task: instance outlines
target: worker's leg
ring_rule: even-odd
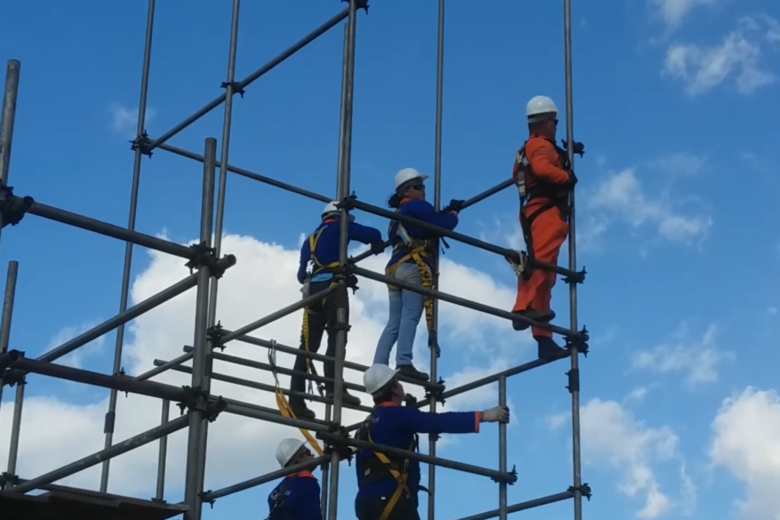
[[[519,278],[517,297],[512,312],[520,314],[534,321],[549,322],[555,315],[549,307],[549,295],[544,295],[550,291],[549,282],[549,273],[538,267],[533,267],[529,279]],[[560,246],[565,239],[568,228],[560,216],[558,208],[551,208],[538,214],[531,223],[531,231],[534,258],[540,261],[556,264]],[[528,328],[529,323],[518,322],[513,323],[515,330],[523,330]]]
[[[324,306],[322,302],[317,302],[308,307],[308,351],[313,352],[318,352],[327,323],[327,317],[324,311]],[[291,376],[290,390],[294,392],[305,393],[307,381],[303,375],[307,369],[307,361],[305,356],[298,355],[293,368],[296,373]],[[315,418],[315,413],[309,410],[303,397],[291,395],[288,402],[298,418]],[[316,282],[311,284],[310,293],[313,294],[327,288],[330,282]],[[304,330],[301,331],[300,350],[306,350],[305,335]]]
[[[379,520],[386,505],[390,497],[363,497],[356,501],[356,515],[359,520]],[[420,520],[417,508],[410,498],[402,497],[397,503],[388,516],[388,520]]]
[[[560,218],[558,209],[550,210],[551,218],[546,218],[543,223],[546,232],[545,239],[538,249],[541,260],[551,263],[557,264],[560,248],[566,238],[568,231],[568,225]],[[558,277],[555,272],[542,271],[544,275],[538,287],[531,305],[535,309],[543,310],[550,309],[552,290]],[[532,333],[538,344],[538,356],[543,359],[551,359],[557,357],[563,351],[552,338],[552,333],[547,330],[532,326]]]
[[[417,329],[424,310],[424,297],[418,293],[401,289],[401,308],[396,357],[396,368],[406,375],[420,379],[427,380],[429,376],[415,368],[412,362],[413,358],[413,347]],[[417,265],[413,263],[403,263],[393,275],[399,281],[422,288],[422,279]]]
[[[339,300],[340,295],[334,294],[325,301],[323,313],[327,319],[328,345],[326,353],[327,356],[335,359],[338,336],[338,323],[337,316],[338,308],[343,304]],[[334,398],[335,367],[335,361],[324,361],[324,376],[332,381],[325,382],[326,392],[326,397],[330,398]],[[359,405],[361,400],[357,397],[348,393],[345,387],[343,390],[343,402],[347,404]],[[346,311],[345,324],[349,324],[349,299],[346,290],[341,294],[344,300],[343,305]],[[345,331],[345,339],[347,339],[347,331]]]
[[[393,287],[389,287],[389,312],[387,324],[379,338],[373,362],[373,364],[380,364],[389,365],[390,353],[398,338],[401,316],[402,302],[400,289]]]

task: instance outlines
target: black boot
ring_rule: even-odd
[[[551,310],[542,310],[526,309],[528,310],[516,311],[511,313],[536,322],[546,323],[555,318],[555,312]],[[525,330],[531,326],[529,323],[516,320],[513,323],[513,329],[517,331]]]
[[[396,367],[399,372],[405,376],[424,381],[428,381],[430,376],[427,374],[418,370],[411,364],[407,365],[401,365]]]
[[[311,410],[307,407],[306,402],[302,398],[294,397],[290,397],[288,400],[289,405],[296,417],[300,419],[306,419],[311,420],[316,418],[316,414]]]
[[[538,344],[538,357],[542,360],[549,361],[561,358],[562,356],[567,350],[559,346],[551,337],[543,336],[534,336]]]
[[[342,403],[355,406],[360,406],[361,402],[360,398],[349,393],[345,387],[342,392]],[[333,390],[327,390],[326,395],[326,399],[335,399],[335,395]]]

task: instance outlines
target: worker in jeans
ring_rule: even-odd
[[[424,381],[429,379],[429,375],[416,369],[413,364],[413,346],[417,328],[424,310],[429,334],[432,330],[432,299],[411,291],[388,284],[389,300],[389,315],[387,324],[378,341],[373,363],[388,365],[391,351],[397,341],[396,366],[400,373]],[[438,235],[427,230],[391,220],[388,236],[393,248],[391,258],[386,268],[386,276],[404,283],[423,288],[432,288],[433,261],[438,251]],[[453,201],[447,211],[438,212],[425,198],[424,180],[429,178],[411,167],[399,171],[395,178],[395,191],[388,204],[398,214],[417,219],[448,230],[454,229],[458,222],[458,210],[463,201]]]

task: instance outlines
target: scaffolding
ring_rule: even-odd
[[[581,477],[579,398],[579,354],[587,354],[587,330],[577,330],[577,284],[584,280],[585,270],[577,271],[574,204],[572,193],[567,268],[537,262],[536,268],[554,270],[569,285],[569,328],[534,322],[502,310],[439,291],[436,265],[433,290],[409,285],[356,265],[373,252],[348,257],[347,218],[351,211],[358,210],[424,228],[439,235],[519,262],[518,252],[390,212],[359,200],[350,190],[353,93],[358,12],[368,10],[368,0],[346,0],[350,5],[241,81],[234,79],[240,0],[233,0],[227,76],[221,87],[224,92],[170,130],[153,139],[144,130],[155,7],[155,0],[149,0],[136,136],[132,144],[134,159],[128,226],[122,227],[37,202],[32,197],[15,195],[8,184],[11,150],[21,63],[10,59],[7,65],[0,131],[0,230],[19,223],[28,214],[126,241],[119,312],[104,322],[33,360],[8,347],[19,263],[9,261],[0,329],[0,403],[4,386],[16,386],[7,471],[0,476],[0,507],[4,518],[102,519],[106,518],[150,520],[183,516],[187,520],[200,520],[203,504],[278,479],[292,472],[321,468],[323,518],[337,520],[340,462],[357,449],[369,449],[428,463],[428,520],[435,519],[436,466],[444,467],[492,478],[498,485],[498,508],[462,520],[506,519],[508,514],[570,499],[574,502],[574,520],[582,519],[582,497],[590,498],[590,488]],[[237,262],[235,256],[221,252],[227,176],[231,172],[324,203],[334,199],[228,164],[233,97],[342,21],[344,29],[342,83],[336,196],[341,214],[340,266],[332,288],[305,298],[237,330],[226,330],[216,321],[218,281]],[[507,504],[507,487],[518,479],[507,467],[507,425],[498,425],[499,468],[482,468],[436,456],[436,436],[430,436],[427,455],[359,441],[349,435],[360,425],[342,426],[342,409],[371,410],[342,403],[344,368],[365,371],[365,366],[345,361],[347,278],[355,275],[415,292],[434,299],[429,383],[399,376],[404,382],[423,386],[427,397],[414,405],[434,412],[444,400],[497,381],[500,405],[506,405],[506,381],[510,377],[562,359],[570,359],[567,390],[571,393],[573,482],[561,492],[515,504]],[[32,479],[21,478],[16,471],[25,388],[29,374],[37,374],[111,389],[105,421],[105,449]],[[519,320],[564,336],[567,349],[554,361],[536,360],[449,390],[437,375],[436,329],[439,300],[508,320]],[[208,426],[224,412],[315,432],[324,445],[324,456],[215,491],[204,491]],[[305,394],[306,398],[326,405],[326,420],[302,420],[259,405],[222,398],[211,393],[212,379],[274,392],[277,388],[212,372],[213,359],[288,374],[294,371],[214,351],[235,340],[320,361],[335,360],[334,399]],[[135,231],[142,157],[160,149],[203,164],[202,200],[199,242],[189,247]],[[184,354],[172,360],[156,360],[154,369],[132,377],[121,370],[125,324],[195,286],[196,290],[194,345],[184,347]],[[247,335],[301,309],[328,294],[338,298],[336,359]],[[185,259],[193,274],[128,309],[128,297],[134,244]],[[107,494],[111,458],[158,440],[159,454],[156,497],[149,501]],[[112,440],[119,391],[162,399],[161,425],[116,444]],[[117,331],[112,374],[105,374],[57,364],[57,360],[111,331]],[[188,428],[184,500],[176,504],[164,501],[167,435]],[[168,144],[171,139],[218,106],[225,106],[219,159],[216,138],[206,138],[203,155]],[[442,104],[444,45],[444,0],[438,0],[438,35],[433,205],[441,209]],[[573,132],[571,30],[571,0],[563,0],[564,21],[566,138],[569,161],[573,164]],[[73,488],[54,483],[98,464],[103,465],[99,492]],[[168,369],[191,374],[191,385],[180,387],[151,380]],[[511,178],[465,202],[464,209],[513,185]],[[169,421],[170,403],[179,404],[186,413]],[[321,383],[327,379],[308,373],[304,377]],[[47,492],[36,496],[26,494],[34,489]],[[364,387],[347,384],[362,392]]]

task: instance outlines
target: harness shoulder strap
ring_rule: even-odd
[[[308,239],[310,252],[310,258],[315,267],[312,271],[312,274],[325,269],[332,269],[339,266],[338,261],[325,265],[320,262],[316,255],[316,247],[321,236],[326,226],[324,223],[313,233],[309,235]]]

